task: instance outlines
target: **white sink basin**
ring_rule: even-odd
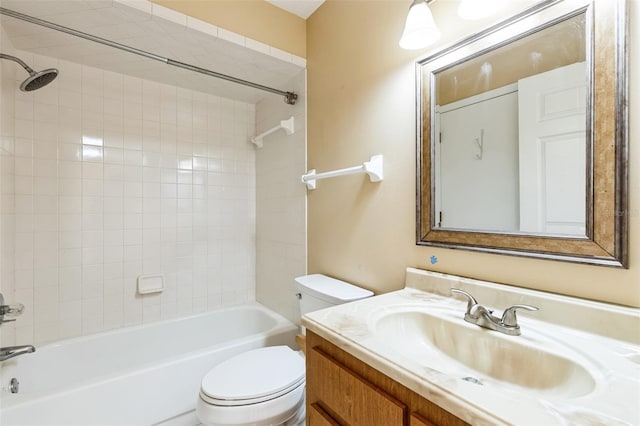
[[[573,398],[588,394],[595,389],[596,381],[584,367],[571,359],[576,355],[558,342],[523,328],[523,336],[509,336],[465,322],[462,318],[465,313],[446,309],[434,310],[403,309],[386,313],[375,320],[371,326],[374,338],[399,351],[405,356],[448,374],[479,384],[493,384],[515,386],[527,391],[552,395],[556,397]]]

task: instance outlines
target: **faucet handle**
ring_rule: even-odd
[[[473,306],[478,304],[477,300],[469,293],[463,290],[462,290],[455,288],[451,288],[451,293],[454,293],[463,295],[467,297],[467,309],[466,313],[468,314],[470,313]]]
[[[516,304],[506,309],[503,313],[501,321],[504,326],[514,327],[518,327],[517,318],[516,313],[517,309],[522,309],[530,311],[537,311],[540,309],[534,306],[523,304]]]
[[[1,305],[0,308],[0,315],[2,315],[10,317],[15,317],[19,316],[23,313],[24,309],[24,305],[19,303],[18,304],[10,305]]]
[[[20,304],[10,305],[5,305],[4,298],[0,292],[0,324],[15,321],[17,316],[21,315],[24,309],[24,305]],[[5,319],[5,316],[10,318],[13,317],[14,319]]]

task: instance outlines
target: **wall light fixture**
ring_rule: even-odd
[[[414,50],[423,48],[433,44],[439,39],[440,34],[428,5],[428,4],[435,0],[414,0],[409,9],[403,33],[399,42],[400,47],[407,50]]]

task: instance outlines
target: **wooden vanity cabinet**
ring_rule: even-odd
[[[306,380],[307,426],[461,426],[467,423],[364,363],[311,331],[307,329],[306,344]]]

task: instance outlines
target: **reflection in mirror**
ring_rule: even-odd
[[[417,63],[418,112],[417,211],[417,244],[622,267],[627,266],[627,113],[626,36],[627,6],[625,0],[576,0],[571,2],[544,1],[503,22],[470,37]]]
[[[439,141],[435,153],[435,208],[438,228],[496,231],[507,233],[552,234],[586,236],[587,113],[586,14],[581,13],[520,39],[435,73],[436,98],[434,120]]]

